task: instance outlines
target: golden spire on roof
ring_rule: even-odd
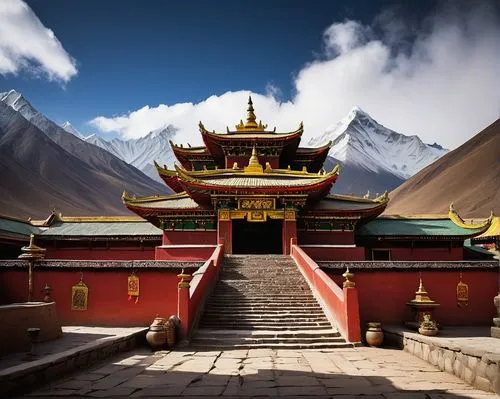
[[[244,169],[244,173],[263,173],[263,168],[258,159],[255,145],[254,144],[252,151],[252,153],[249,160],[249,164]]]
[[[239,124],[236,125],[236,130],[239,132],[264,132],[268,125],[263,125],[261,121],[257,124],[252,101],[251,96],[249,96],[247,112],[247,118],[245,124],[241,119]]]

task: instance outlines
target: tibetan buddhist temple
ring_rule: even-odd
[[[188,254],[179,254],[179,246],[197,246],[196,252],[224,241],[226,254],[289,254],[292,238],[314,258],[320,260],[356,261],[371,260],[386,261],[461,260],[465,257],[464,243],[487,236],[498,224],[492,217],[476,224],[466,223],[451,206],[447,215],[381,216],[389,201],[388,194],[373,198],[334,194],[336,180],[342,176],[338,166],[327,172],[323,168],[331,143],[315,148],[299,147],[304,128],[301,122],[293,132],[280,132],[257,120],[251,96],[248,101],[246,118],[224,132],[209,131],[201,121],[198,128],[205,146],[192,147],[170,143],[178,162],[172,169],[154,163],[158,173],[174,194],[163,196],[137,197],[124,192],[122,198],[124,205],[138,217],[66,217],[53,213],[44,221],[21,222],[11,218],[3,218],[5,234],[0,235],[5,253],[15,253],[32,232],[54,258],[129,259],[173,259],[180,256],[189,258]]]
[[[416,317],[412,312],[428,313],[428,309],[412,302],[419,283],[436,304],[433,315],[440,325],[490,324],[493,316],[491,307],[483,306],[497,294],[498,263],[466,247],[473,242],[498,242],[498,219],[491,217],[472,222],[462,219],[452,205],[446,215],[384,216],[384,212],[390,200],[389,195],[357,197],[336,193],[335,182],[343,176],[339,165],[327,171],[323,167],[331,142],[314,149],[300,147],[304,127],[301,122],[293,132],[280,132],[257,119],[251,98],[249,98],[246,118],[224,132],[209,131],[200,121],[199,129],[204,145],[196,147],[170,143],[178,162],[172,167],[154,165],[172,194],[140,197],[124,192],[122,196],[123,205],[136,215],[121,216],[75,217],[53,212],[44,220],[24,220],[0,216],[0,250],[4,260],[0,261],[0,304],[25,301],[29,290],[35,300],[44,300],[47,295],[57,303],[57,313],[63,323],[76,325],[147,326],[157,314],[179,317],[181,339],[190,339],[207,348],[233,344],[239,347],[278,347],[284,343],[292,347],[321,348],[360,342],[362,326],[371,321],[397,325]],[[30,270],[19,254],[30,241],[44,250],[45,258],[33,261]],[[253,332],[264,329],[259,339]],[[423,299],[423,288],[416,293]],[[266,305],[276,310],[267,312]]]

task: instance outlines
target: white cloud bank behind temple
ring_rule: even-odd
[[[431,143],[436,141],[449,148],[455,148],[500,116],[500,26],[498,9],[493,2],[464,2],[460,9],[451,1],[425,20],[418,30],[412,30],[388,11],[377,17],[373,26],[364,26],[355,21],[335,23],[326,29],[324,36],[325,58],[315,60],[303,67],[295,79],[296,94],[291,102],[281,103],[270,94],[262,95],[252,93],[258,118],[282,131],[295,128],[301,119],[305,120],[305,137],[316,136],[343,117],[353,105],[358,105],[388,127],[406,134],[417,134],[425,141]],[[181,130],[176,140],[183,142],[200,143],[196,122],[201,119],[207,128],[225,132],[226,124],[236,122],[243,117],[248,91],[240,91],[211,97],[197,104],[185,103],[172,105],[146,106],[130,113],[114,117],[100,116],[89,122],[102,132],[117,132],[124,138],[139,137],[166,124],[172,124]]]
[[[78,73],[74,60],[64,49],[52,30],[45,27],[27,4],[20,0],[0,0],[0,74],[4,75],[11,74],[17,74],[21,70],[25,70],[35,75],[41,75],[51,80],[67,82]]]

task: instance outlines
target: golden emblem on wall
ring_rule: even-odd
[[[463,308],[468,306],[469,298],[469,291],[468,286],[467,284],[462,282],[462,273],[460,273],[460,280],[456,287],[457,299],[457,306]]]
[[[296,220],[296,218],[295,211],[291,210],[286,210],[284,214],[285,221],[286,220]]]
[[[135,303],[137,304],[139,300],[139,278],[134,274],[133,274],[128,277],[128,284],[127,282],[128,290],[128,300],[130,301],[134,299],[135,299]]]
[[[231,220],[230,213],[230,211],[228,210],[219,210],[219,220],[227,221]]]
[[[261,210],[259,209],[268,210],[275,209],[275,199],[271,198],[267,198],[265,199],[240,199],[239,202],[239,209],[256,210]]]
[[[82,275],[79,282],[76,285],[72,286],[72,293],[71,310],[87,310],[88,300],[88,288],[83,281],[83,275]]]
[[[253,212],[248,212],[247,219],[247,221],[252,222],[265,222],[267,218],[266,215],[266,213],[262,211],[251,211]]]

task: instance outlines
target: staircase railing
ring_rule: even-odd
[[[179,340],[185,342],[196,325],[200,317],[207,298],[212,291],[218,279],[220,270],[220,265],[224,252],[224,244],[220,243],[216,248],[208,260],[195,272],[191,275],[183,274],[177,275],[180,279],[178,286],[178,310],[177,314],[180,320],[180,335]]]
[[[353,282],[349,281],[341,288],[325,273],[321,270],[317,263],[306,254],[296,243],[296,239],[291,238],[291,256],[298,266],[300,271],[308,282],[312,289],[314,294],[326,309],[326,314],[330,321],[334,321],[343,337],[347,342],[356,343],[361,341],[359,309],[358,293]]]

